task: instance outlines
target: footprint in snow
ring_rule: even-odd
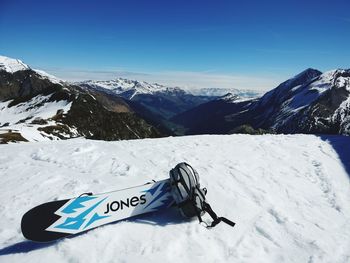
[[[115,176],[126,176],[130,169],[130,166],[124,163],[119,163],[119,162],[116,158],[112,158],[112,163],[110,169],[110,173]]]
[[[313,160],[312,163],[315,168],[316,180],[320,187],[322,191],[324,196],[329,204],[335,209],[339,212],[341,211],[340,207],[337,204],[336,198],[336,194],[333,192],[333,188],[331,182],[329,181],[322,165],[319,161]]]

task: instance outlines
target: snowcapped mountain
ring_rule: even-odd
[[[58,78],[57,77],[47,73],[47,72],[41,70],[35,69],[33,69],[35,72],[41,76],[41,78],[46,79],[53,83],[58,84],[64,84],[65,82],[65,81]]]
[[[110,142],[79,139],[64,141],[5,145],[0,147],[0,196],[1,200],[0,219],[0,262],[51,262],[163,262],[185,263],[200,262],[291,263],[310,262],[327,263],[332,262],[347,263],[350,257],[350,188],[349,181],[350,147],[343,147],[350,144],[350,136],[275,135],[249,136],[245,135],[205,135]],[[77,236],[46,244],[34,243],[25,240],[20,231],[22,215],[33,207],[45,202],[75,197],[87,192],[100,193],[142,184],[147,182],[169,178],[169,170],[181,161],[186,161],[199,172],[201,186],[208,188],[207,198],[215,212],[236,222],[235,228],[221,224],[209,230],[199,224],[197,218],[190,220],[183,219],[175,208],[100,227]]]
[[[41,70],[35,69],[31,69],[28,65],[24,64],[21,60],[17,59],[15,59],[3,56],[0,55],[0,71],[4,71],[12,74],[16,72],[21,71],[31,70],[35,72],[40,77],[44,79],[46,79],[56,84],[62,84],[65,82],[64,81]]]
[[[154,114],[159,116],[160,121],[165,121],[175,115],[180,113],[216,98],[211,96],[196,96],[178,87],[167,87],[156,83],[152,84],[145,82],[141,82],[134,80],[130,80],[119,78],[115,80],[105,81],[86,81],[74,83],[84,88],[90,89],[94,89],[105,92],[109,92],[112,94],[116,94],[126,99],[137,102],[148,109]]]
[[[215,99],[217,101],[224,101],[228,103],[236,103],[250,100],[253,98],[251,97],[243,96],[243,97],[241,96],[237,93],[228,93]],[[255,98],[255,96],[252,97]]]
[[[21,134],[20,140],[62,139],[81,136],[111,140],[125,138],[155,137],[172,134],[193,134],[245,132],[260,133],[264,132],[287,133],[350,134],[350,70],[335,70],[324,73],[314,69],[308,69],[281,84],[276,88],[259,97],[255,94],[235,91],[220,97],[210,96],[196,96],[183,89],[119,78],[111,81],[87,81],[76,83],[68,83],[42,71],[33,69],[19,60],[0,56],[0,129],[6,129],[6,133],[13,130]],[[201,94],[220,94],[214,89],[210,92]]]
[[[75,83],[80,86],[90,89],[107,90],[119,95],[127,99],[139,102],[150,110],[157,114],[160,114],[163,118],[168,119],[176,115],[191,109],[199,105],[229,94],[234,94],[231,96],[236,96],[243,100],[252,99],[261,95],[261,93],[253,91],[232,89],[212,88],[185,89],[177,87],[169,87],[155,83],[151,84],[143,81],[142,82],[121,78],[115,80],[103,81],[92,81],[92,80]]]
[[[268,92],[260,98],[243,101],[234,99],[220,98],[216,101],[207,103],[176,116],[172,120],[177,123],[185,126],[190,134],[207,133],[228,133],[233,132],[242,125],[246,125],[250,126],[254,129],[263,129],[271,132],[284,133],[312,133],[335,134],[350,134],[350,70],[333,70],[322,74],[320,71],[313,69],[307,69],[294,77],[284,82],[274,89]],[[210,112],[207,118],[203,119],[203,112]],[[195,119],[195,122],[191,122],[190,119]]]
[[[260,120],[256,124],[262,128],[271,128],[277,132],[290,133],[315,133],[350,134],[350,70],[333,70],[322,74],[319,72],[311,70],[307,70],[300,76],[298,76],[282,84],[274,90],[264,95],[261,100],[252,106],[252,111],[264,111],[264,113],[256,117]],[[304,76],[310,74],[305,81],[302,81]],[[275,103],[272,107],[270,103]]]
[[[249,90],[242,90],[231,88],[233,89],[223,88],[192,88],[187,91],[194,95],[199,96],[203,96],[220,97],[230,93],[246,99],[250,98],[250,99],[258,97],[262,95],[262,93],[257,91]]]
[[[143,94],[149,94],[153,95],[159,93],[165,93],[172,94],[183,93],[184,91],[178,88],[167,87],[156,83],[152,84],[145,82],[144,81],[140,82],[136,80],[130,80],[122,78],[118,78],[115,80],[100,81],[92,80],[85,81],[74,83],[76,84],[85,87],[100,89],[104,89],[109,90],[115,93],[115,94],[122,95],[128,99],[132,100],[135,96]]]
[[[30,69],[28,65],[24,64],[21,60],[10,58],[3,56],[0,55],[0,70],[5,71],[9,73],[13,73],[19,71],[25,70],[29,70]]]
[[[121,98],[93,90],[85,90],[78,86],[70,84],[39,70],[33,70],[21,61],[1,56],[0,61],[0,138],[2,142],[24,140],[35,141],[64,139],[81,136],[91,138],[110,140],[151,137],[158,137],[163,134],[142,118],[138,112],[146,112],[140,105],[136,108]]]

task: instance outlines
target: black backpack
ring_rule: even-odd
[[[208,190],[205,188],[200,189],[199,176],[197,171],[188,164],[184,162],[176,165],[170,172],[171,193],[181,213],[185,217],[190,218],[196,216],[198,217],[200,223],[206,223],[202,219],[203,214],[206,212],[212,217],[213,221],[210,225],[206,224],[208,228],[215,226],[222,221],[234,227],[235,223],[223,217],[218,217],[207,202],[206,203],[205,196]]]

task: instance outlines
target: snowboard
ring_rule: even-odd
[[[174,202],[170,192],[170,181],[167,179],[121,190],[98,194],[84,194],[78,197],[69,199],[54,201],[42,204],[31,209],[22,217],[21,228],[23,234],[26,239],[38,242],[48,242],[84,232],[103,225],[133,217],[142,214],[153,212],[162,209],[170,207]]]

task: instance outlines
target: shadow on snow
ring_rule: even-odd
[[[338,155],[342,163],[345,170],[350,178],[350,136],[332,135],[318,135],[322,140],[327,142],[331,145]]]
[[[187,221],[179,213],[177,209],[173,208],[170,208],[165,210],[136,216],[128,219],[118,221],[108,224],[109,225],[117,224],[122,221],[153,225],[164,226],[174,224],[179,224]],[[53,246],[65,239],[68,238],[68,239],[75,238],[86,233],[90,231],[94,231],[96,228],[81,233],[76,235],[74,235],[58,240],[50,242],[45,243],[41,243],[30,241],[25,241],[19,242],[1,249],[0,250],[0,256],[19,253],[24,253],[40,249],[47,247]]]

